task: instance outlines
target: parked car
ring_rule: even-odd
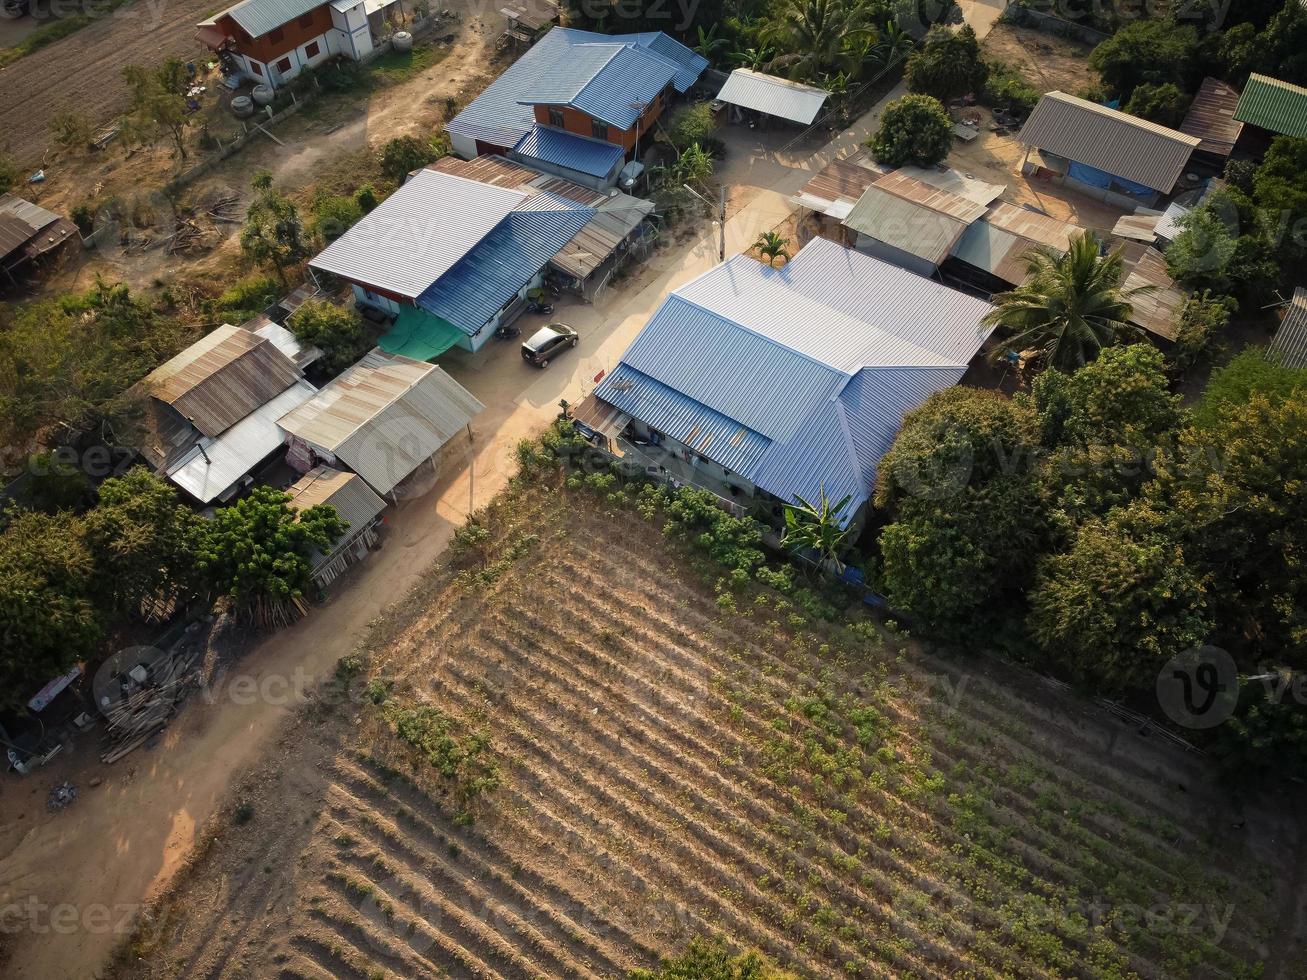
[[[542,368],[546,367],[552,359],[565,350],[576,346],[579,339],[577,332],[568,325],[560,323],[550,323],[540,329],[522,344],[522,358],[529,363]]]

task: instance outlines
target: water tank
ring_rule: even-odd
[[[258,84],[252,89],[251,96],[255,104],[261,107],[271,104],[274,98],[274,93],[272,88],[265,84]]]
[[[393,35],[392,40],[393,49],[397,52],[403,53],[411,50],[413,46],[413,36],[408,31],[399,31]]]
[[[233,114],[239,118],[245,118],[253,115],[255,110],[253,102],[251,98],[247,96],[237,96],[232,99],[230,104]]]

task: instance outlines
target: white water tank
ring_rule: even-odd
[[[392,47],[397,52],[403,53],[412,50],[413,44],[413,36],[408,31],[399,31],[392,36]]]
[[[272,88],[265,84],[258,84],[252,89],[251,96],[255,104],[261,107],[271,104],[274,98],[274,92]]]
[[[237,96],[232,98],[230,105],[231,110],[236,117],[241,118],[246,118],[252,115],[255,111],[253,102],[251,98],[247,96]]]

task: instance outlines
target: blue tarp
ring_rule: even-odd
[[[1153,195],[1157,192],[1153,189],[1081,163],[1071,162],[1068,169],[1068,176],[1083,184],[1103,189],[1116,189],[1136,196],[1147,197]]]

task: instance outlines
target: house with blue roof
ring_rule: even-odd
[[[807,500],[851,498],[844,516],[858,520],[874,488],[877,468],[897,432],[904,414],[938,391],[958,383],[992,329],[982,323],[990,304],[873,257],[815,237],[783,268],[772,268],[741,254],[671,293],[594,393],[597,405],[587,407],[587,416],[604,419],[605,432],[621,434],[617,444],[632,462],[666,470],[669,459],[697,482],[736,497],[761,497],[776,509],[800,496]]]
[[[663,112],[673,94],[687,92],[707,66],[707,60],[661,31],[613,36],[555,26],[445,126],[455,152],[467,160],[486,153],[506,156],[591,187],[612,187],[624,162]]]
[[[545,267],[597,213],[594,208],[553,192],[501,187],[434,170],[419,171],[372,212],[309,262],[311,270],[338,276],[351,284],[357,303],[389,318],[392,329],[378,344],[387,352],[426,361],[455,346],[470,351],[479,350],[499,326],[508,324],[525,308],[528,293],[541,284]]]

